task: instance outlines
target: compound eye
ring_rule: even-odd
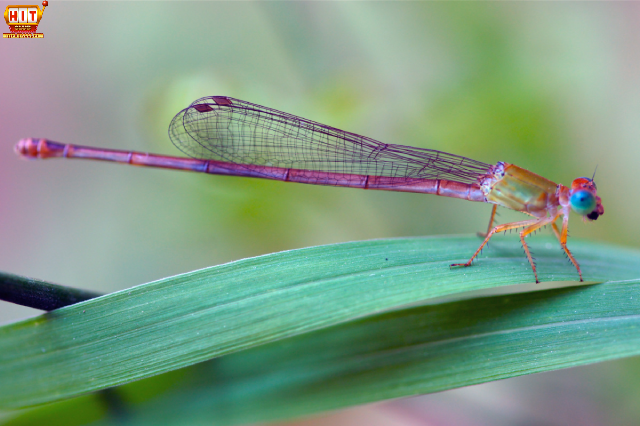
[[[585,190],[580,190],[573,193],[570,198],[570,204],[573,210],[577,213],[584,216],[591,214],[595,210],[596,206],[596,199],[594,195],[589,191]]]

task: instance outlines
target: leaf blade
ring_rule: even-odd
[[[58,400],[170,371],[223,355],[326,327],[416,301],[502,285],[527,282],[532,278],[528,265],[523,266],[519,247],[514,242],[498,243],[489,260],[483,259],[483,267],[449,270],[448,265],[464,253],[472,252],[478,241],[469,237],[449,237],[368,241],[302,249],[249,259],[168,278],[50,312],[34,319],[0,328],[0,378],[0,408],[15,408]],[[604,279],[640,277],[637,251],[574,242],[574,253],[582,260],[585,277]],[[575,273],[561,258],[557,250],[539,257],[545,264],[546,278],[571,279]]]
[[[372,402],[434,392],[522,375],[571,367],[640,354],[640,301],[628,296],[640,292],[640,279],[631,282],[602,284],[491,297],[413,308],[369,317],[233,354],[193,367],[192,380],[166,395],[136,408],[129,420],[134,425],[156,424],[160,421],[195,424],[206,424],[214,419],[216,426],[225,426],[285,419]]]

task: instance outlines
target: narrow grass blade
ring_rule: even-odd
[[[15,408],[59,400],[173,370],[227,354],[309,332],[418,301],[457,293],[531,281],[531,271],[521,255],[519,245],[511,241],[498,241],[473,268],[449,270],[448,265],[461,260],[475,249],[479,240],[470,236],[370,241],[309,248],[248,259],[165,279],[56,310],[33,319],[0,328],[0,408]],[[591,280],[626,279],[640,276],[640,256],[637,251],[573,241],[572,250],[581,261],[585,278]],[[564,260],[559,249],[546,249],[549,240],[541,239],[538,254],[541,279],[566,280],[575,278],[575,270]]]
[[[135,425],[153,425],[162,421],[175,423],[229,425],[290,418],[366,403],[407,396],[434,392],[532,373],[547,371],[640,354],[640,280],[631,282],[613,283],[469,300],[433,306],[426,306],[384,314],[314,332],[221,358],[198,366],[190,382],[161,398],[132,411],[130,420]]]
[[[291,418],[380,400],[433,392],[531,373],[547,371],[640,354],[640,280],[635,280],[472,299],[399,310],[341,324],[222,357],[182,370],[182,376],[169,392],[143,403],[133,403],[144,388],[154,388],[162,376],[113,389],[124,403],[115,419],[99,393],[90,401],[85,397],[36,409],[7,423],[12,426],[35,424],[53,417],[67,426],[79,424],[78,413],[84,413],[83,417],[103,418],[102,425],[117,424],[120,420],[131,426],[169,424],[230,426],[252,422]]]

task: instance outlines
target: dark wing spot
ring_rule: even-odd
[[[213,100],[219,105],[232,105],[232,104],[231,100],[225,97],[217,96],[213,96]]]
[[[198,105],[194,105],[194,107],[198,112],[202,113],[210,111],[214,110],[213,109],[213,108],[207,104],[196,104]]]

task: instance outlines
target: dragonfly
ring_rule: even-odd
[[[582,270],[567,246],[569,212],[573,210],[587,221],[594,221],[605,212],[593,178],[583,177],[575,179],[569,188],[518,166],[500,161],[493,165],[441,151],[386,143],[280,111],[226,96],[211,96],[198,99],[182,110],[171,121],[168,132],[173,145],[189,157],[173,157],[140,152],[97,148],[72,144],[64,144],[45,139],[29,138],[20,140],[15,147],[15,152],[26,159],[69,158],[100,160],[135,165],[192,171],[212,174],[259,178],[308,184],[430,194],[493,204],[487,231],[480,246],[467,262],[451,264],[450,267],[469,267],[494,234],[521,228],[520,239],[535,279],[539,283],[536,265],[524,238],[548,224],[583,282]],[[497,206],[525,213],[531,219],[494,225]],[[555,224],[562,217],[561,229]]]

